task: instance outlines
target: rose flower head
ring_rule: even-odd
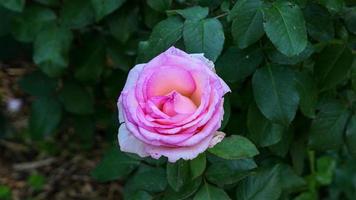
[[[169,162],[175,162],[181,158],[187,160],[193,159],[208,148],[213,146],[222,140],[225,134],[218,131],[221,125],[224,113],[223,104],[224,100],[223,96],[231,90],[224,81],[215,73],[214,64],[201,54],[188,54],[174,47],[172,47],[144,64],[138,64],[130,71],[125,85],[118,100],[119,117],[120,125],[118,136],[119,144],[121,151],[137,154],[142,157],[150,156],[157,159],[163,156],[167,157]]]

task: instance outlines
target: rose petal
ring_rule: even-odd
[[[124,152],[133,153],[137,154],[142,157],[145,157],[149,155],[145,150],[145,144],[139,140],[131,133],[130,133],[125,124],[121,124],[119,130],[118,138],[120,149],[120,150]]]

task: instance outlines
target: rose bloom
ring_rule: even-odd
[[[223,98],[224,94],[231,91],[225,82],[215,74],[214,64],[203,56],[203,54],[188,54],[176,48],[172,47],[145,64],[138,64],[130,71],[125,85],[118,100],[119,120],[121,124],[119,130],[118,138],[121,151],[133,153],[137,154],[142,157],[150,156],[157,159],[162,156],[168,157],[169,162],[174,162],[181,158],[186,160],[193,159],[208,148],[213,146],[222,140],[225,134],[217,131],[220,128],[224,113],[223,106]]]

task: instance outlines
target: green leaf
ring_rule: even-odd
[[[228,160],[226,160],[221,159],[215,162],[214,162],[209,166],[205,174],[205,177],[211,182],[220,186],[228,185],[236,183],[244,178],[250,174],[253,168],[254,170],[257,166],[255,162],[251,159]]]
[[[96,17],[96,21],[99,21],[107,15],[111,13],[120,7],[126,0],[91,0],[92,6],[93,4],[94,12]]]
[[[286,67],[270,65],[268,65],[257,70],[253,76],[252,83],[255,100],[259,109],[266,118],[274,122],[279,123],[285,126],[288,126],[295,116],[298,107],[299,97],[294,80],[295,76],[293,71]]]
[[[343,17],[347,28],[348,28],[348,30],[354,34],[356,34],[356,7],[353,7],[346,9],[345,13]]]
[[[183,34],[184,42],[187,52],[192,53],[204,53],[205,57],[214,62],[215,62],[221,52],[223,48],[225,38],[223,28],[219,20],[213,18],[208,19],[200,20],[198,21],[194,20],[188,20],[184,23],[184,27]]]
[[[164,20],[159,23],[153,28],[152,32],[148,41],[148,45],[146,44],[144,49],[141,54],[143,54],[142,58],[143,56],[142,62],[145,62],[149,60],[170,47],[182,37],[183,24],[182,20],[177,17],[170,17],[165,20]]]
[[[32,103],[30,119],[29,120],[29,125],[31,136],[33,139],[38,140],[43,138],[44,137],[54,133],[60,122],[62,117],[62,109],[60,103],[55,98],[51,97],[42,97],[38,98]]]
[[[232,135],[232,136],[222,139],[224,140],[217,144],[212,148],[208,151],[222,158],[227,159],[237,159],[250,158],[260,153],[258,151],[257,149],[253,143],[246,138],[238,135]]]
[[[12,195],[11,188],[7,186],[1,185],[0,186],[0,199],[6,200],[10,200],[12,199]]]
[[[13,11],[18,12],[22,12],[25,6],[25,0],[0,0],[0,5],[1,5],[6,8]]]
[[[125,10],[115,13],[114,15],[110,17],[108,23],[111,35],[117,40],[123,43],[127,42],[130,37],[137,31],[138,27],[138,11],[139,11],[136,7],[135,9]]]
[[[125,197],[124,199],[132,199],[130,198],[126,198],[126,196],[130,196],[140,190],[142,190],[150,192],[161,192],[165,190],[167,186],[167,182],[166,173],[164,169],[162,168],[150,167],[145,165],[141,165],[138,171],[131,177],[130,178],[125,185],[124,191],[123,193]]]
[[[238,185],[236,194],[237,200],[266,200],[264,199],[273,200],[277,200],[281,194],[281,190],[280,169],[280,165],[276,165],[273,167],[261,169],[254,175],[250,176],[242,181],[242,183]]]
[[[190,169],[189,162],[183,160],[179,160],[175,163],[167,163],[167,180],[169,184],[175,191],[179,191],[182,186],[190,179]]]
[[[345,79],[347,74],[352,66],[353,56],[351,51],[346,45],[340,44],[331,44],[326,46],[318,56],[315,61],[314,73],[320,90],[326,90],[332,88]]]
[[[103,182],[111,181],[113,180],[117,180],[127,176],[128,175],[140,164],[140,161],[133,159],[121,152],[120,151],[118,147],[113,147],[105,153],[103,158],[93,171],[91,172],[91,176],[98,181]]]
[[[272,123],[267,119],[264,117],[255,104],[251,104],[248,111],[247,121],[247,125],[249,132],[248,137],[254,141],[257,144],[262,147],[270,146],[271,145],[275,144],[281,140],[283,132],[284,132],[284,127],[278,124]]]
[[[275,1],[271,6],[264,8],[264,16],[265,20],[264,25],[264,29],[268,37],[276,47],[279,51],[288,56],[292,56],[297,55],[303,51],[307,45],[307,36],[305,24],[302,12],[298,6],[287,1]]]
[[[72,82],[66,81],[64,85],[59,94],[61,102],[63,103],[65,110],[71,113],[81,115],[90,114],[94,112],[94,100],[92,96],[86,89],[79,85]]]
[[[128,199],[133,200],[152,200],[153,198],[148,192],[144,191],[136,191],[136,192],[132,194],[133,195],[128,198]]]
[[[356,157],[356,115],[353,115],[349,120],[347,126],[345,137],[346,137],[345,141],[348,148],[348,150],[352,156]]]
[[[16,17],[15,13],[7,9],[0,6],[0,16],[1,14],[0,23],[0,28],[1,26],[0,33],[0,37],[8,35],[9,32],[10,34],[11,26],[12,22],[13,24],[13,19],[15,15]],[[3,56],[0,56],[0,60],[2,57]]]
[[[221,189],[211,185],[207,183],[205,183],[199,190],[194,197],[194,200],[230,200],[230,198],[226,193],[225,191]]]
[[[222,122],[220,127],[219,130],[223,130],[226,126],[228,123],[230,119],[231,113],[231,107],[230,98],[228,96],[224,96],[224,106],[223,104],[224,109],[224,113]]]
[[[315,110],[317,102],[318,91],[315,82],[313,78],[309,73],[305,72],[302,72],[297,74],[296,83],[300,99],[300,108],[303,114],[308,117],[313,118],[315,115]]]
[[[324,103],[321,107],[319,112],[316,117],[313,121],[311,125],[310,131],[309,144],[313,149],[324,151],[324,150],[335,149],[339,148],[343,142],[343,132],[346,125],[347,120],[349,116],[349,113],[346,107],[338,101],[334,100],[329,100]]]
[[[316,180],[322,185],[330,185],[333,179],[333,175],[335,170],[336,164],[336,160],[333,158],[328,156],[325,156],[318,158],[317,163],[316,176]]]
[[[190,161],[190,170],[192,178],[193,179],[194,179],[202,175],[203,174],[206,167],[206,155],[205,153],[201,153],[194,159]]]
[[[32,42],[43,28],[49,26],[49,25],[54,23],[55,19],[57,18],[54,12],[51,10],[47,8],[40,6],[33,6],[31,5],[26,8],[23,13],[14,17],[12,22],[11,31],[14,37],[18,40],[22,42]]]
[[[74,77],[79,80],[85,82],[94,82],[99,81],[102,72],[105,66],[106,62],[106,56],[105,41],[99,35],[95,38],[90,38],[91,40],[86,43],[82,50],[78,52],[75,56],[76,61],[74,62],[76,67],[74,74]]]
[[[280,176],[281,186],[284,191],[292,192],[297,190],[300,189],[306,185],[306,183],[304,179],[296,174],[296,173],[290,166],[286,164],[282,164],[281,167],[280,172]]]
[[[59,5],[59,0],[34,0],[37,2],[44,5],[49,6],[55,6]]]
[[[68,30],[62,27],[59,27],[53,24],[44,28],[37,36],[34,45],[34,51],[33,60],[39,67],[43,72],[52,77],[59,76],[65,69],[68,65],[68,52],[71,44],[72,38],[72,33]]]
[[[216,68],[217,72],[225,81],[234,82],[243,81],[247,77],[254,73],[257,67],[262,63],[263,59],[263,54],[260,48],[255,47],[251,47],[244,50],[242,50],[237,47],[232,46],[225,51],[219,58],[216,63]]]
[[[57,86],[57,81],[54,79],[50,78],[39,71],[35,71],[22,77],[19,83],[20,88],[27,93],[32,95],[35,96],[49,96],[52,94],[54,94]]]
[[[203,19],[207,17],[209,13],[209,9],[207,7],[193,6],[194,7],[189,7],[185,9],[177,10],[166,11],[168,15],[178,14],[185,18],[187,20],[199,20]]]
[[[304,15],[305,17],[308,34],[315,40],[320,41],[327,41],[333,39],[335,34],[334,26],[332,17],[328,11],[323,7],[318,4],[314,3],[312,4],[308,4],[304,10]]]
[[[273,62],[278,64],[289,65],[295,65],[309,58],[314,52],[314,47],[310,44],[308,44],[306,48],[299,54],[298,55],[289,57],[279,52],[279,51],[272,47],[272,49],[268,51],[267,52],[269,59]]]
[[[60,19],[62,24],[71,28],[81,28],[94,22],[95,19],[93,6],[92,5],[90,1],[86,0],[65,0],[62,7],[60,11]]]
[[[200,176],[199,178],[192,180],[189,182],[184,184],[181,189],[177,192],[170,188],[167,191],[164,196],[164,200],[182,200],[186,199],[191,196],[198,190],[200,185],[201,185],[202,179]]]
[[[277,143],[270,146],[269,145],[269,150],[274,154],[277,156],[284,157],[288,154],[291,143],[293,139],[293,135],[294,135],[292,130],[290,129],[286,130],[285,130],[280,141]]]
[[[235,4],[230,13],[229,16],[233,20],[232,27],[232,35],[234,39],[240,48],[245,48],[256,42],[264,35],[263,24],[263,16],[261,8],[262,6],[262,0],[240,0]]]
[[[147,4],[153,9],[156,11],[160,12],[164,12],[164,11],[169,9],[172,3],[172,0],[147,0]]]
[[[337,12],[341,11],[341,10],[344,6],[344,0],[319,0],[319,2],[327,8],[328,8],[329,11],[333,13],[337,13]]]

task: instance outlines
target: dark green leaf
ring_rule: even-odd
[[[81,86],[77,84],[67,81],[61,90],[59,96],[60,94],[60,99],[62,102],[66,111],[76,114],[90,114],[94,112],[94,100],[91,94]]]
[[[352,7],[352,8],[347,9],[344,15],[344,17],[345,23],[348,29],[348,30],[354,34],[356,34],[356,7]]]
[[[34,72],[26,75],[22,77],[23,78],[19,81],[19,85],[22,90],[34,96],[48,96],[54,93],[56,89],[57,85],[57,81],[46,76],[42,73],[40,71],[36,71]]]
[[[189,162],[183,160],[179,160],[175,163],[167,163],[167,179],[169,184],[175,191],[179,191],[182,186],[191,178],[190,175],[190,169]]]
[[[346,78],[346,76],[352,66],[353,56],[350,49],[346,45],[340,44],[331,44],[326,46],[323,50],[318,56],[315,61],[314,73],[316,77],[318,85],[321,90],[326,90],[332,88]]]
[[[147,0],[147,4],[153,9],[160,12],[164,12],[165,10],[169,9],[172,3],[172,0]]]
[[[349,120],[347,126],[346,133],[346,137],[345,141],[349,151],[355,158],[356,156],[356,117],[354,114]]]
[[[155,26],[150,36],[148,43],[142,52],[143,55],[144,53],[143,59],[144,57],[143,62],[149,60],[158,54],[162,52],[170,47],[177,41],[182,37],[183,24],[182,20],[176,17],[170,17],[163,21],[162,21]]]
[[[96,17],[96,21],[99,21],[107,15],[111,13],[120,7],[126,0],[91,0],[91,2],[93,6]]]
[[[338,12],[343,8],[344,4],[344,0],[320,0],[320,3],[326,7],[329,11],[334,13]]]
[[[304,15],[306,20],[306,24],[308,33],[314,40],[321,41],[325,41],[333,39],[335,34],[333,21],[331,16],[327,10],[321,6],[317,4],[309,4],[304,10]]]
[[[213,147],[208,151],[222,158],[227,159],[235,159],[250,158],[260,153],[258,151],[257,149],[253,143],[246,138],[238,135],[232,135],[232,136],[222,139],[224,140]]]
[[[190,170],[192,178],[193,179],[194,179],[202,175],[206,167],[206,154],[204,153],[200,153],[199,156],[194,159],[190,161]]]
[[[71,28],[81,28],[89,24],[93,23],[95,19],[93,6],[92,5],[90,1],[86,0],[65,0],[63,4],[62,8],[60,12],[60,17],[62,24]]]
[[[59,4],[59,0],[34,0],[37,2],[44,5],[49,6],[57,6]]]
[[[221,126],[219,130],[223,130],[225,128],[229,121],[231,114],[231,105],[230,100],[228,96],[224,96],[224,113],[223,120],[221,124]]]
[[[199,190],[194,197],[194,200],[230,200],[230,198],[226,193],[225,191],[221,189],[211,185],[207,183],[205,183]]]
[[[273,145],[269,146],[269,150],[274,154],[281,157],[285,157],[289,151],[290,145],[293,139],[293,134],[292,130],[286,130],[282,135],[282,136],[281,140],[277,143]]]
[[[75,73],[74,74],[75,78],[81,81],[86,82],[94,82],[98,81],[103,70],[105,66],[106,59],[106,55],[105,42],[102,38],[98,37],[97,38],[98,39],[92,39],[85,44],[82,51],[78,52],[75,56],[76,62],[74,62],[76,67]]]
[[[295,84],[295,75],[293,71],[285,67],[279,66],[268,65],[256,71],[253,77],[252,83],[255,100],[259,109],[266,118],[273,121],[281,124],[285,126],[288,126],[292,120],[293,120],[297,110],[299,100],[299,96]]]
[[[167,181],[166,174],[165,170],[161,168],[150,167],[145,165],[141,165],[139,169],[135,174],[134,176],[130,177],[125,185],[124,193],[125,197],[130,196],[140,190],[142,190],[150,192],[161,192],[166,189],[167,185]],[[129,198],[124,198],[127,199],[131,199]]]
[[[275,144],[281,140],[283,132],[284,132],[284,127],[278,124],[271,123],[269,120],[264,117],[255,104],[251,104],[248,111],[247,121],[247,125],[249,132],[248,137],[254,141],[257,144],[262,147],[270,146],[271,145]]]
[[[164,200],[184,200],[193,195],[198,189],[202,181],[202,178],[199,177],[199,178],[192,180],[187,183],[177,192],[172,189],[168,189],[164,197]]]
[[[51,10],[40,6],[28,6],[21,15],[15,16],[13,19],[11,30],[15,38],[20,41],[25,42],[32,42],[43,28],[53,23],[56,18],[56,17],[55,13]]]
[[[266,33],[269,38],[279,51],[288,56],[292,56],[297,55],[303,51],[307,45],[307,36],[305,24],[302,12],[298,6],[287,1],[275,1],[271,6],[264,8],[264,19],[265,17],[264,29]]]
[[[110,17],[108,22],[110,31],[113,37],[117,40],[123,43],[127,42],[134,32],[137,31],[138,27],[138,16],[137,18],[138,13],[138,9],[131,9],[129,10],[124,10],[120,12],[115,13],[112,17]]]
[[[22,12],[23,9],[25,5],[25,0],[0,0],[0,5],[1,5],[6,8],[10,10],[18,12]]]
[[[228,160],[226,160],[221,159],[215,162],[214,162],[209,166],[205,174],[205,177],[211,182],[220,186],[228,185],[236,183],[244,178],[250,174],[251,174],[251,170],[257,167],[256,163],[251,159]]]
[[[317,103],[317,99],[318,91],[315,82],[310,74],[306,72],[302,73],[297,73],[296,83],[299,94],[300,100],[300,108],[303,114],[311,118],[315,117],[315,108]]]
[[[243,81],[246,77],[250,76],[263,61],[263,55],[261,49],[255,47],[251,47],[241,51],[238,47],[231,47],[224,52],[219,58],[216,63],[216,69],[218,74],[226,81],[232,82]]]
[[[327,156],[322,156],[324,157],[320,157],[317,161],[316,178],[316,180],[322,185],[327,185],[331,183],[333,178],[334,170],[335,172],[336,163],[335,159],[331,157]]]
[[[34,139],[41,139],[44,137],[54,133],[56,128],[57,128],[61,119],[62,115],[62,109],[60,104],[55,98],[51,97],[40,97],[34,101],[32,105],[30,118],[29,120],[29,124],[31,136]]]
[[[256,42],[262,37],[264,33],[263,26],[263,16],[261,8],[262,6],[262,0],[239,0],[234,6],[231,11],[229,15],[230,18],[233,19],[232,28],[232,34],[236,42],[240,48],[245,48],[252,44]]]
[[[153,198],[148,192],[144,191],[136,191],[136,192],[132,194],[133,195],[128,198],[128,199],[133,200],[152,200]]]
[[[281,194],[281,190],[280,169],[280,165],[277,165],[272,168],[261,169],[254,175],[250,176],[242,181],[242,182],[237,188],[236,196],[238,200],[266,200],[264,199],[273,200],[277,200]]]
[[[205,19],[197,21],[193,20],[188,20],[184,23],[184,27],[183,34],[184,42],[187,52],[192,53],[204,53],[205,57],[214,62],[215,62],[221,52],[223,48],[225,38],[222,26],[218,19],[213,18]]]
[[[44,28],[37,36],[34,45],[34,52],[33,59],[36,64],[39,65],[39,68],[48,75],[52,77],[58,76],[63,73],[64,69],[68,66],[68,53],[71,43],[72,39],[72,35],[70,31],[62,27],[59,27],[55,25],[51,25]]]
[[[91,174],[93,178],[101,182],[103,182],[120,179],[127,176],[129,174],[140,164],[140,161],[131,158],[126,155],[120,151],[118,147],[114,147],[112,148],[106,152],[102,160],[96,167],[92,172]]]
[[[281,164],[280,174],[281,180],[280,178],[282,189],[285,191],[291,192],[299,189],[306,185],[306,183],[303,178],[297,175],[296,173],[289,165],[283,164],[282,166]]]
[[[267,52],[269,59],[273,62],[278,64],[289,65],[294,65],[306,60],[307,59],[314,53],[314,47],[310,44],[308,44],[306,48],[298,55],[289,57],[281,53],[277,50],[274,48]]]
[[[335,100],[329,100],[322,105],[319,112],[316,117],[313,121],[310,130],[310,134],[309,143],[312,148],[318,150],[338,149],[342,145],[343,141],[343,132],[346,125],[346,122],[349,116],[349,113],[344,105],[339,102]]]
[[[167,11],[168,16],[169,15],[176,14],[182,15],[181,16],[188,20],[199,20],[203,19],[208,16],[209,12],[209,9],[206,7],[195,6],[193,7],[189,7],[185,9],[179,10],[175,10]]]

